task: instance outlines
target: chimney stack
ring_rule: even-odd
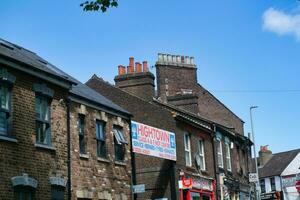
[[[114,81],[115,79],[116,86],[125,91],[144,99],[149,101],[153,99],[155,93],[154,90],[155,85],[154,84],[154,76],[150,71],[149,73],[148,65],[147,61],[143,61],[143,65],[139,62],[135,62],[135,69],[134,66],[134,58],[130,56],[129,61],[129,65],[127,68],[127,74],[125,68],[125,67],[121,65],[118,66],[118,74],[115,78]],[[124,72],[123,74],[123,70],[124,68]]]
[[[155,65],[156,69],[157,85],[158,97],[164,102],[172,101],[172,103],[182,107],[186,104],[189,108],[191,110],[197,107],[197,102],[198,96],[194,94],[186,94],[185,92],[189,90],[194,91],[198,84],[197,81],[197,69],[194,61],[194,57],[179,55],[174,55],[162,53],[158,53],[158,59]]]
[[[268,145],[264,145],[266,146],[262,146],[260,147],[259,156],[259,164],[260,166],[264,166],[272,157],[272,150],[271,152],[268,148]]]

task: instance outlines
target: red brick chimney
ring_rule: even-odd
[[[121,66],[123,65],[119,65],[119,72],[115,79],[114,79],[117,87],[134,95],[144,99],[150,102],[153,98],[155,93],[154,90],[155,85],[154,84],[154,79],[155,79],[154,75],[150,72],[149,71],[147,61],[143,61],[143,67],[140,62],[136,62],[135,65],[135,71],[134,68],[134,58],[130,56],[129,61],[129,65],[127,68],[127,73],[122,73]]]
[[[264,145],[266,146],[260,146],[259,157],[259,164],[260,166],[264,166],[272,157],[272,151],[268,149],[268,145]]]

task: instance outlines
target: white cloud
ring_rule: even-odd
[[[300,40],[300,14],[289,14],[279,10],[272,8],[270,8],[264,12],[263,17],[263,26],[264,30],[265,30],[277,33],[279,35],[291,35],[295,37],[299,42]]]

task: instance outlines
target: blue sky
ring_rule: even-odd
[[[119,0],[119,8],[110,10],[105,14],[83,12],[79,6],[81,0],[53,0],[49,1],[31,0],[21,1],[1,0],[0,5],[0,37],[32,50],[83,82],[87,81],[94,73],[111,82],[117,72],[117,65],[122,64],[127,65],[128,57],[132,56],[141,61],[146,60],[154,66],[158,52],[194,56],[198,67],[198,82],[209,90],[245,121],[245,133],[250,132],[249,106],[254,105],[260,106],[254,112],[254,125],[257,145],[270,145],[270,149],[274,152],[283,151],[300,147],[300,134],[298,128],[300,124],[300,92],[274,92],[274,90],[300,90],[300,39],[299,2],[295,0],[256,0],[246,1],[236,0],[226,1],[192,0],[188,1],[170,0],[153,0],[149,1],[125,0]],[[223,92],[229,90],[238,90],[241,92]],[[266,89],[270,92],[256,92]]]

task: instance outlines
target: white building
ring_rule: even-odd
[[[297,200],[300,200],[300,195],[297,191],[295,186],[297,178],[297,174],[300,174],[300,149],[293,150],[274,154],[269,150],[268,150],[267,146],[262,146],[259,153],[258,166],[259,164],[259,174],[261,193],[261,200],[272,199]]]

